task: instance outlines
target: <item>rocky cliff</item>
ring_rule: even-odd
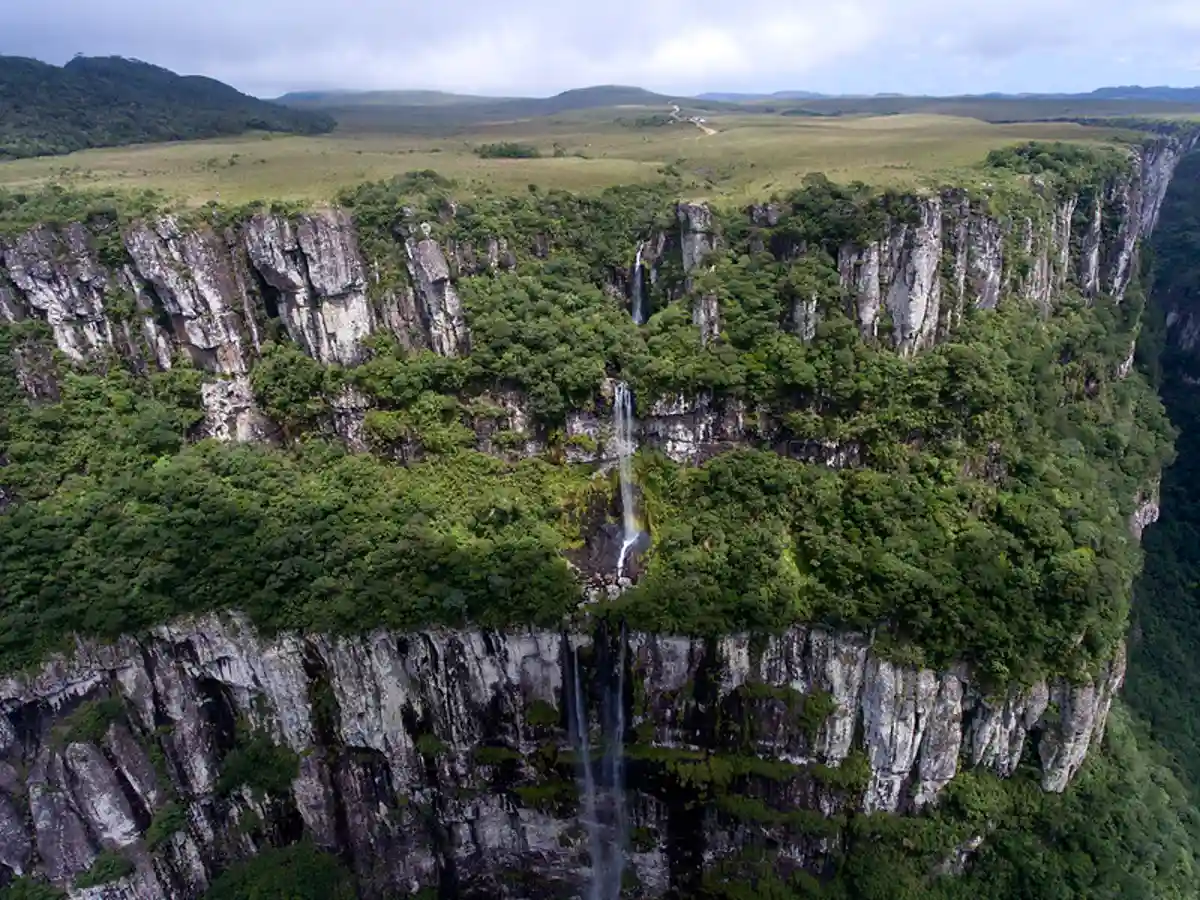
[[[798,627],[781,634],[698,639],[632,633],[623,656],[601,626],[584,634],[457,632],[262,635],[231,613],[171,624],[107,647],[81,642],[73,655],[0,682],[0,883],[34,871],[67,888],[106,852],[129,860],[133,873],[100,888],[72,888],[72,896],[108,900],[195,897],[228,862],[305,835],[348,860],[370,898],[445,884],[482,896],[515,895],[514,882],[571,888],[585,879],[589,853],[578,822],[577,753],[568,736],[572,659],[580,659],[593,723],[621,668],[633,868],[644,895],[691,889],[705,865],[736,854],[749,830],[773,839],[778,870],[819,872],[842,839],[847,813],[912,813],[931,806],[960,771],[1010,776],[1027,763],[1046,791],[1063,791],[1101,732],[1124,671],[1123,649],[1086,676],[1019,687],[983,685],[965,665],[936,671],[898,662],[867,635]],[[541,233],[448,238],[442,222],[395,222],[385,254],[340,209],[290,217],[260,214],[228,227],[167,216],[125,228],[119,246],[82,225],[39,227],[0,243],[0,319],[45,321],[60,352],[78,364],[115,354],[137,370],[171,368],[183,357],[204,373],[205,432],[222,441],[278,441],[279,429],[259,408],[249,379],[268,341],[287,341],[324,365],[352,368],[370,356],[372,335],[449,358],[469,354],[473,342],[459,288],[463,280],[555,255],[554,236]],[[864,335],[911,356],[951,334],[969,305],[987,308],[1020,296],[1048,311],[1063,290],[1124,298],[1136,269],[1138,242],[1154,225],[1172,170],[1198,139],[1171,135],[1136,150],[1121,173],[1063,197],[1029,179],[1035,201],[1014,212],[985,193],[954,189],[908,197],[879,217],[872,234],[838,235],[834,265],[854,322]],[[789,229],[787,204],[773,203],[734,218],[698,204],[680,203],[654,233],[627,236],[659,295],[686,301],[700,341],[720,346],[723,319],[720,294],[704,286],[706,270],[725,247],[795,259],[812,250]],[[788,440],[777,411],[702,392],[643,399],[635,436],[679,462],[696,462],[748,442],[837,469],[862,462],[854,440]],[[550,442],[521,391],[495,390],[483,398],[498,413],[471,422],[479,450],[508,457],[541,455]],[[591,407],[568,411],[562,429],[565,462],[608,464],[618,455],[610,419],[616,382],[604,379]],[[327,430],[361,453],[371,400],[349,388],[337,397]],[[17,348],[18,381],[38,401],[56,390],[33,355]],[[790,325],[804,341],[814,340],[822,311],[817,297],[796,297]],[[1128,524],[1136,536],[1158,515],[1154,485],[1144,485]],[[620,296],[631,290],[625,262],[601,287]],[[394,455],[405,462],[421,449],[407,446]]]
[[[381,281],[381,259],[363,255],[351,218],[337,209],[297,216],[257,215],[229,229],[167,217],[127,229],[122,236],[124,263],[103,265],[96,237],[78,223],[59,229],[42,226],[0,244],[0,320],[35,318],[48,322],[59,350],[75,361],[112,351],[142,366],[169,367],[181,353],[213,378],[207,390],[209,433],[222,438],[256,437],[265,431],[250,405],[246,377],[268,336],[278,331],[322,363],[350,366],[364,358],[366,337],[386,333],[408,348],[427,348],[447,357],[469,352],[469,332],[455,279],[510,266],[518,259],[510,246],[531,257],[553,255],[553,241],[545,234],[492,235],[478,247],[461,240],[436,240],[438,229],[429,222],[410,222],[395,237],[406,277]],[[950,332],[967,304],[992,308],[1005,293],[1025,296],[1049,309],[1057,292],[1072,287],[1085,295],[1123,296],[1136,267],[1137,242],[1154,226],[1174,166],[1199,140],[1191,133],[1155,139],[1134,152],[1123,174],[1064,197],[1051,196],[1021,212],[994,213],[987,191],[948,190],[909,198],[906,208],[884,218],[876,239],[840,243],[835,264],[863,334],[879,337],[881,326],[900,353],[913,353]],[[682,202],[676,207],[677,231],[629,237],[629,260],[640,245],[653,283],[669,259],[687,276],[677,290],[689,291],[692,276],[708,255],[726,244],[721,218],[706,206]],[[706,413],[714,399],[694,396],[671,404],[671,422],[652,415],[643,426],[648,436],[672,431],[679,456],[694,458],[699,448],[720,446]],[[774,235],[788,212],[776,204],[751,208],[736,230],[749,230],[748,243],[791,257],[805,250]],[[721,312],[718,297],[701,291],[690,302],[702,342],[720,338]],[[793,319],[802,335],[813,335],[820,312],[802,301]],[[627,293],[633,284],[624,268],[605,287]],[[694,417],[683,440],[681,415]]]
[[[270,838],[305,833],[349,859],[371,897],[454,880],[465,893],[504,894],[507,875],[522,873],[546,887],[580,885],[587,873],[586,845],[576,820],[571,744],[565,732],[573,651],[581,658],[594,722],[611,660],[625,658],[629,807],[638,843],[630,859],[644,896],[691,884],[695,859],[717,860],[737,850],[739,829],[754,824],[712,800],[714,778],[730,796],[833,815],[850,811],[911,811],[933,801],[960,769],[978,767],[1009,777],[1027,753],[1038,760],[1045,789],[1061,791],[1100,732],[1123,671],[1123,655],[1084,684],[1044,683],[989,696],[962,670],[938,672],[891,663],[862,635],[796,628],[778,636],[701,640],[632,633],[622,657],[602,629],[590,634],[459,632],[377,633],[357,638],[287,634],[264,637],[235,615],[177,623],[111,646],[80,645],[75,656],[0,682],[0,869],[14,875],[37,871],[65,887],[106,851],[121,853],[136,866],[128,876],[101,889],[75,890],[73,897],[150,899],[197,897],[215,872]],[[283,790],[267,792],[235,761],[251,734],[291,751]],[[819,868],[834,833],[789,845],[778,866]]]

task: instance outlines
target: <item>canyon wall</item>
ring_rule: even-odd
[[[573,752],[566,732],[569,647],[580,651],[594,720],[618,655],[602,628],[579,634],[463,632],[262,635],[233,613],[167,625],[108,647],[79,641],[74,653],[0,682],[0,883],[34,871],[87,900],[195,898],[227,863],[305,834],[350,862],[368,898],[452,883],[465,895],[518,896],[513,884],[527,878],[549,892],[582,884],[589,862],[577,815]],[[962,665],[940,672],[895,662],[866,635],[797,627],[781,635],[700,639],[630,634],[625,688],[633,869],[643,895],[690,889],[703,864],[735,852],[747,828],[769,833],[781,824],[754,809],[811,811],[826,824],[849,812],[915,812],[932,804],[957,773],[972,768],[1009,778],[1023,765],[1035,767],[1044,790],[1062,792],[1099,736],[1124,671],[1123,650],[1089,677],[1009,689],[980,685]],[[335,208],[294,217],[258,215],[227,228],[167,216],[105,234],[79,224],[39,227],[0,243],[0,320],[44,320],[59,351],[79,364],[115,355],[141,371],[170,368],[184,357],[204,373],[205,434],[221,440],[280,440],[278,428],[257,408],[249,377],[267,342],[283,336],[323,365],[351,367],[365,359],[372,334],[451,358],[471,352],[471,333],[456,283],[555,252],[548,235],[495,234],[477,245],[440,238],[434,222],[411,221],[392,235],[402,277],[387,279],[348,215]],[[836,266],[859,329],[914,354],[950,334],[968,306],[991,307],[1014,295],[1048,311],[1063,290],[1124,297],[1136,273],[1138,242],[1153,227],[1174,165],[1198,142],[1195,135],[1163,137],[1135,151],[1127,172],[1077,195],[1047,197],[1037,213],[1000,214],[980,195],[957,189],[920,195],[870,239],[839,245]],[[785,442],[771,412],[725,398],[682,395],[643,399],[639,439],[681,462],[697,462],[730,447],[753,443],[834,467],[855,465],[859,451],[851,444]],[[712,252],[731,245],[734,224],[701,204],[679,203],[670,229],[629,237],[653,283],[676,267],[702,341],[719,340],[722,316],[718,297],[696,290]],[[608,463],[616,457],[609,380],[591,408],[569,413],[564,428],[569,462]],[[477,424],[478,449],[504,456],[536,455],[548,446],[519,391],[496,391],[491,399],[524,442],[495,447],[492,425]],[[781,829],[779,866],[818,871],[842,839],[837,826],[809,821],[803,840]],[[337,400],[329,430],[360,452],[369,402],[350,390]],[[771,245],[782,206],[768,203],[745,212],[746,245],[796,257],[805,247]],[[98,888],[70,887],[106,851],[133,862],[133,874]],[[54,394],[37,358],[16,349],[20,383],[35,400]],[[253,746],[284,773],[287,787],[237,778]],[[1155,489],[1147,484],[1129,525],[1136,535],[1158,515]],[[815,335],[819,309],[801,299],[793,324],[807,341]],[[629,276],[614,270],[603,288],[624,297]]]
[[[355,227],[346,212],[330,208],[295,217],[257,215],[227,229],[165,217],[125,229],[113,254],[113,234],[96,235],[80,224],[36,228],[0,243],[0,320],[42,319],[50,325],[57,348],[74,361],[113,352],[139,367],[169,368],[182,355],[211,376],[204,390],[208,434],[224,439],[262,439],[272,430],[255,409],[247,377],[270,334],[279,332],[322,363],[351,366],[365,358],[364,340],[373,334],[388,334],[404,346],[456,357],[470,351],[470,333],[454,282],[465,276],[514,267],[519,255],[553,257],[554,242],[545,234],[491,236],[478,247],[461,240],[436,240],[436,223],[413,221],[397,232],[392,250],[403,263],[403,278],[383,282],[384,261],[361,253]],[[996,214],[986,196],[956,188],[914,197],[906,215],[884,222],[876,240],[839,246],[836,263],[855,318],[865,335],[887,337],[902,354],[915,352],[951,332],[966,306],[994,307],[1003,295],[1022,296],[1049,309],[1056,294],[1070,286],[1088,297],[1102,292],[1121,299],[1135,273],[1138,242],[1154,225],[1174,166],[1198,141],[1197,133],[1157,138],[1134,151],[1128,171],[1077,195],[1046,199],[1037,213]],[[644,438],[678,460],[696,460],[740,439],[770,442],[777,428],[759,412],[724,408],[712,397],[661,398],[641,426]],[[684,292],[709,253],[724,246],[719,216],[703,205],[681,202],[676,209],[677,230],[629,236],[629,261],[641,245],[652,282],[668,256],[685,272]],[[716,297],[700,294],[691,302],[702,341],[719,337],[722,317]],[[752,249],[787,212],[776,203],[747,210]],[[364,409],[351,395],[335,415],[334,427],[355,449]],[[514,392],[504,398],[511,430],[521,430],[530,419],[523,398]],[[605,288],[623,295],[633,288],[628,271],[613,271]],[[818,315],[815,308],[798,310],[796,326],[811,339]],[[595,430],[585,410],[567,424],[579,434]],[[545,437],[530,433],[528,445],[535,453]],[[805,248],[790,246],[780,251],[795,256]],[[101,258],[121,258],[120,265],[105,265]]]
[[[771,828],[721,802],[689,808],[689,801],[741,798],[833,816],[850,811],[911,812],[931,803],[960,770],[978,767],[1008,778],[1023,761],[1038,765],[1045,790],[1062,791],[1101,732],[1124,666],[1123,653],[1086,683],[1040,683],[990,696],[961,669],[939,672],[892,663],[864,635],[798,628],[770,637],[735,635],[708,640],[631,633],[624,658],[602,628],[587,634],[466,632],[376,633],[357,637],[287,634],[263,636],[235,614],[174,623],[109,647],[82,642],[72,656],[0,682],[0,870],[17,876],[35,870],[66,887],[105,851],[119,851],[137,867],[128,877],[100,888],[74,889],[71,896],[108,899],[196,898],[215,873],[265,840],[306,835],[350,861],[369,897],[454,881],[465,894],[507,897],[513,871],[544,885],[580,885],[587,877],[586,842],[576,819],[573,754],[565,728],[570,701],[568,660],[577,652],[594,721],[616,659],[626,658],[628,805],[636,841],[630,858],[642,895],[655,896],[699,876],[695,863],[734,853],[743,827]],[[295,753],[282,791],[268,794],[225,778],[251,733]],[[788,845],[778,865],[817,868],[838,841],[836,829]],[[174,824],[148,844],[170,811]]]

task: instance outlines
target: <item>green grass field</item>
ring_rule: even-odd
[[[973,118],[926,114],[828,118],[742,114],[713,116],[706,121],[718,132],[709,136],[693,125],[634,126],[635,119],[663,111],[646,107],[620,107],[503,123],[442,128],[441,134],[411,134],[344,130],[317,137],[254,135],[208,141],[135,146],[0,163],[0,187],[21,188],[54,181],[82,188],[156,188],[185,204],[198,205],[213,200],[234,204],[262,198],[314,202],[328,200],[343,186],[421,169],[432,169],[467,186],[482,184],[500,191],[526,191],[528,184],[581,191],[659,179],[667,165],[680,174],[688,196],[735,203],[790,188],[810,172],[823,171],[832,178],[907,187],[954,178],[981,162],[990,148],[1032,139],[1092,142],[1119,139],[1128,132],[1066,123],[992,124]],[[510,140],[538,146],[543,159],[481,159],[473,151],[479,144]]]

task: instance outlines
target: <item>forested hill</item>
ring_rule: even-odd
[[[66,153],[85,148],[161,141],[194,139],[236,134],[249,130],[316,133],[332,130],[335,120],[323,114],[290,109],[243,94],[223,83],[206,77],[180,75],[148,63],[116,57],[77,57],[61,68],[28,58],[0,56],[0,159]]]

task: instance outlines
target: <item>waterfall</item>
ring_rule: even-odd
[[[632,316],[634,323],[640,325],[645,323],[643,270],[642,263],[644,243],[639,242],[637,249],[632,276],[631,296]]]
[[[614,426],[619,460],[618,465],[622,511],[622,544],[617,567],[618,578],[623,575],[627,556],[637,541],[639,534],[633,490],[632,459],[635,448],[633,433],[633,396],[625,382],[618,382],[615,387],[614,402]]]
[[[605,871],[607,885],[604,897],[619,900],[624,866],[625,840],[627,829],[625,802],[623,739],[625,730],[624,683],[626,632],[623,625],[619,637],[619,644],[615,693],[608,693],[607,700],[609,726],[605,759],[606,779],[609,787],[612,807],[613,840],[610,849],[610,862]]]
[[[625,727],[624,698],[624,680],[626,632],[622,626],[615,678],[606,679],[602,705],[604,752],[601,771],[602,783],[598,786],[594,771],[578,649],[569,649],[570,681],[573,694],[570,718],[572,740],[580,757],[578,785],[592,871],[587,890],[587,900],[619,900],[624,869],[627,827],[623,750],[623,738]]]
[[[579,787],[583,809],[583,816],[594,874],[589,885],[588,900],[606,900],[602,892],[605,854],[598,812],[596,784],[592,768],[589,731],[577,649],[573,649],[570,656],[574,698],[571,708],[572,737],[580,757],[580,782]]]

